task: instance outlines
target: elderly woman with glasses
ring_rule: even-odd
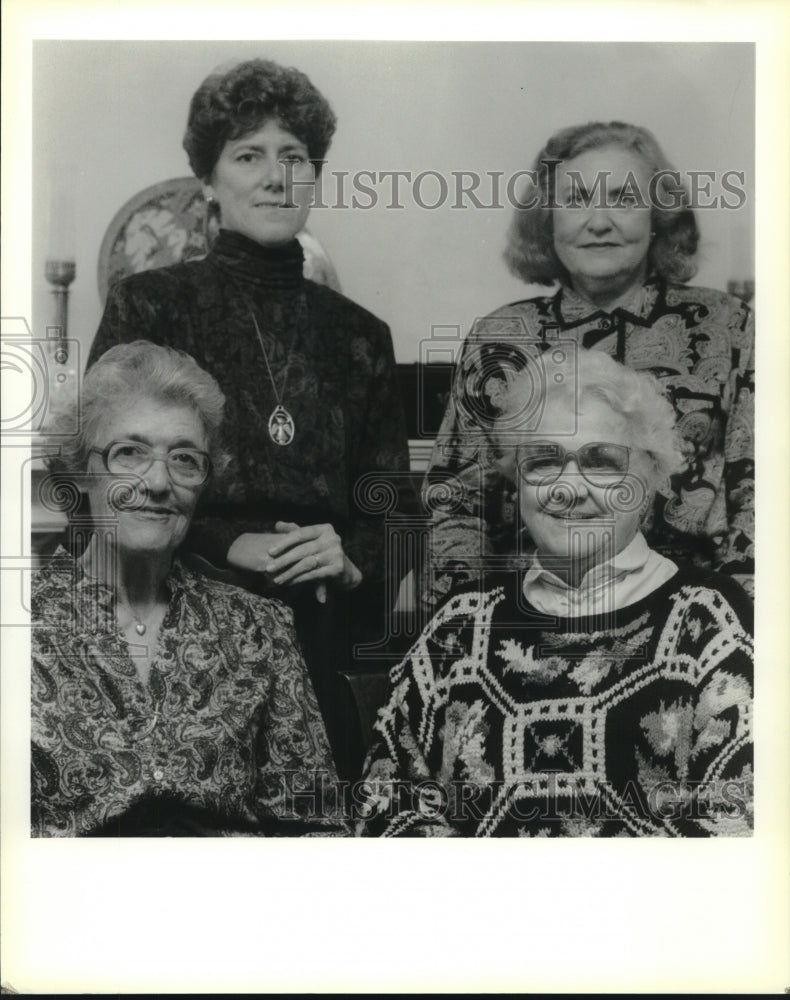
[[[471,579],[482,561],[513,557],[514,504],[494,462],[487,461],[489,440],[509,373],[525,369],[534,354],[545,353],[551,376],[561,376],[565,357],[575,347],[600,350],[633,369],[651,372],[664,386],[675,409],[684,461],[647,514],[644,531],[654,547],[670,557],[692,558],[696,564],[731,575],[750,592],[754,567],[754,317],[747,304],[719,290],[685,284],[695,273],[699,232],[690,196],[653,135],[646,128],[619,122],[594,122],[562,129],[551,137],[534,162],[527,186],[514,210],[505,256],[509,269],[525,283],[558,286],[549,293],[508,304],[476,322],[464,344],[451,399],[437,440],[428,481],[448,499],[434,505],[431,546],[432,574],[424,580],[423,599],[429,608],[455,587]]]
[[[732,579],[670,560],[648,547],[639,525],[660,483],[680,465],[672,409],[650,376],[633,372],[601,352],[581,352],[564,379],[546,381],[537,364],[511,379],[497,424],[498,462],[516,484],[524,537],[536,552],[526,572],[494,575],[483,586],[469,587],[446,600],[405,660],[393,670],[391,698],[379,714],[358,811],[360,833],[389,835],[534,836],[696,836],[749,834],[751,826],[751,715],[752,679],[751,602]]]
[[[323,725],[286,606],[196,573],[178,556],[199,499],[211,476],[220,476],[227,462],[219,441],[225,399],[214,379],[185,354],[141,340],[109,350],[85,375],[77,413],[70,409],[51,430],[52,498],[67,497],[81,484],[87,496],[90,517],[82,527],[72,518],[73,553],[61,547],[34,578],[32,586],[32,831],[34,836],[281,835],[343,830],[329,808],[335,774]],[[326,785],[326,806],[308,815],[298,791]]]

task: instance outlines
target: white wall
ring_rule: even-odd
[[[453,171],[504,171],[506,177],[528,166],[550,132],[566,125],[594,119],[620,119],[649,126],[680,170],[745,170],[748,201],[743,211],[709,210],[700,213],[703,240],[698,283],[724,288],[728,277],[753,277],[754,71],[752,44],[276,42],[103,42],[37,41],[34,46],[34,160],[33,323],[37,336],[52,319],[52,301],[43,274],[48,249],[70,236],[62,218],[50,221],[50,205],[73,202],[77,276],[70,299],[70,333],[89,346],[101,314],[96,275],[98,252],[107,224],[125,201],[150,183],[190,173],[181,145],[189,97],[211,68],[232,59],[262,56],[302,68],[331,101],[340,119],[326,171],[436,170],[450,179]],[[459,326],[464,333],[474,318],[503,303],[539,292],[510,277],[500,259],[510,210],[442,207],[432,211],[418,207],[409,195],[402,210],[387,209],[389,188],[383,185],[375,209],[314,210],[308,224],[330,252],[345,292],[391,324],[398,361],[415,361],[432,325]],[[434,198],[436,188],[425,182],[424,199]],[[334,190],[329,174],[324,199],[329,203]]]

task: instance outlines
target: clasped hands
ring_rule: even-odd
[[[285,587],[315,581],[317,601],[326,602],[328,582],[342,590],[351,590],[362,581],[362,573],[344,553],[340,537],[330,524],[302,526],[292,522],[277,521],[275,525],[275,533],[244,533],[234,541],[228,553],[228,563],[236,569],[264,573],[275,586]]]

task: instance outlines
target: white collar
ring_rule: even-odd
[[[639,531],[632,540],[621,552],[588,570],[578,588],[571,587],[553,572],[542,565],[536,554],[533,565],[524,575],[522,587],[524,595],[533,606],[544,612],[565,615],[598,611],[604,602],[615,608],[624,607],[647,595],[676,573],[677,565],[650,549],[643,535]]]

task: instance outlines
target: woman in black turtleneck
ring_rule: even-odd
[[[234,459],[220,491],[209,496],[194,521],[187,545],[214,564],[253,575],[251,585],[292,603],[305,644],[326,644],[326,630],[318,627],[329,590],[333,624],[321,661],[347,667],[353,642],[383,636],[385,539],[381,517],[359,508],[353,487],[364,474],[408,470],[407,439],[390,335],[386,324],[339,294],[302,277],[303,255],[296,235],[304,225],[313,199],[315,181],[337,122],[330,106],[303,73],[257,59],[207,78],[192,98],[184,146],[212,211],[219,213],[220,233],[206,258],[131,276],[111,289],[88,365],[115,343],[145,338],[186,351],[216,377],[227,399],[228,447]],[[333,681],[313,675],[340,770],[353,777],[355,752],[339,718]]]

